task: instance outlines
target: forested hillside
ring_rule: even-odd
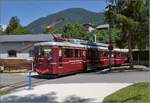
[[[58,19],[63,18],[64,20],[56,25],[55,24],[55,28],[59,28],[64,26],[66,24],[78,23],[81,24],[87,23],[98,24],[104,23],[104,13],[97,13],[93,12],[80,8],[72,8],[68,9],[58,12],[54,14],[49,15],[45,17],[40,18],[34,21],[28,25],[27,24],[27,28],[32,32],[35,33],[39,33],[43,32],[45,26],[49,25],[50,24]]]

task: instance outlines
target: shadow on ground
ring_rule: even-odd
[[[59,103],[56,99],[57,99],[56,93],[55,92],[51,92],[51,93],[38,96],[39,95],[30,95],[22,97],[16,96],[15,95],[13,96],[5,97],[1,98],[1,103]],[[95,99],[91,98],[83,98],[75,95],[71,95],[67,97],[66,97],[63,102],[60,102],[63,103],[93,103]]]
[[[41,79],[54,79],[61,78],[65,77],[72,76],[76,75],[77,73],[71,73],[73,74],[68,74],[59,76],[47,75],[35,75],[31,76],[32,78]],[[82,73],[84,72],[79,72],[78,74],[81,73]]]
[[[53,78],[49,76],[39,75],[35,75],[31,76],[32,78],[41,79],[53,79]]]

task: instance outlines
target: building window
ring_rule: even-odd
[[[29,53],[29,57],[33,57],[34,54],[32,49],[31,51],[30,49]]]
[[[8,53],[8,57],[16,57],[17,55],[17,51],[13,50],[9,50]]]
[[[75,50],[75,57],[81,57],[81,50]]]
[[[73,57],[73,50],[71,49],[65,49],[64,54],[65,57]]]

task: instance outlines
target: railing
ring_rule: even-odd
[[[32,68],[32,61],[24,60],[22,60],[18,59],[20,60],[16,59],[0,59],[0,66],[1,68],[0,69],[3,68],[3,70],[0,70],[1,72],[6,71],[6,72],[17,71],[17,72],[20,71],[27,70],[31,70]]]

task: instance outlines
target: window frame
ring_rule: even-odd
[[[77,58],[80,58],[81,56],[81,50],[80,49],[76,49],[74,50],[75,54],[74,56]],[[77,54],[76,55],[76,53],[77,53]]]
[[[9,50],[7,51],[8,57],[17,57],[17,51],[15,50]]]
[[[64,58],[70,58],[74,57],[74,54],[73,49],[68,48],[64,48],[64,54],[63,52]],[[70,53],[66,55],[66,50],[70,51],[68,52]]]

